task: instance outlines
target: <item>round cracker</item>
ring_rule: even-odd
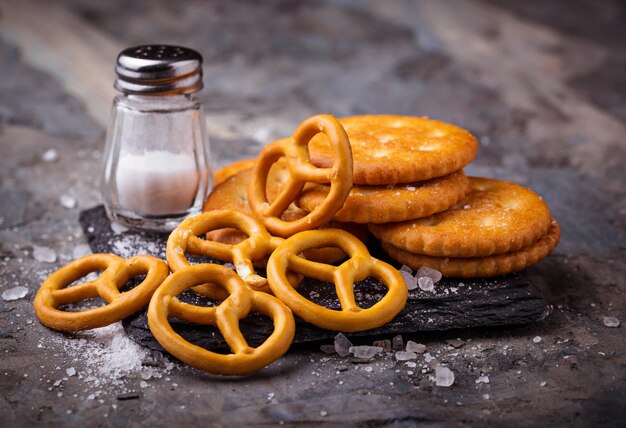
[[[463,129],[443,122],[419,117],[384,115],[363,115],[343,118],[339,120],[348,134],[352,148],[353,160],[353,183],[364,185],[385,185],[423,181],[450,174],[461,169],[473,160],[478,148],[478,142],[470,133]],[[331,149],[327,137],[319,133],[309,144],[309,150],[312,163],[322,167],[330,167],[333,161]]]
[[[221,183],[230,177],[239,172],[246,169],[251,169],[256,161],[256,158],[246,159],[236,161],[219,169],[214,172],[214,180],[213,185],[215,186]]]
[[[381,224],[369,224],[370,230],[381,241],[408,252],[440,257],[480,257],[516,251],[528,245],[547,233],[551,223],[551,215],[547,205],[538,195],[528,188],[512,183],[493,179],[470,177],[470,190],[462,201],[446,211],[429,217],[397,223]]]
[[[461,171],[442,177],[422,182],[392,186],[353,186],[351,191],[343,206],[332,219],[342,222],[369,223],[382,223],[397,222],[424,217],[443,211],[462,200],[469,186],[469,181],[463,172]],[[325,199],[330,187],[326,185],[313,184],[307,186],[296,201],[297,206],[307,211],[311,211]]]
[[[416,270],[421,267],[426,266],[439,270],[444,276],[451,277],[467,278],[501,276],[524,269],[534,264],[551,253],[558,244],[560,237],[560,227],[553,219],[548,233],[526,247],[514,252],[483,257],[456,258],[452,257],[435,257],[409,253],[388,244],[383,244],[383,249],[391,258]]]

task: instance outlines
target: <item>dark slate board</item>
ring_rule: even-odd
[[[350,337],[363,336],[375,336],[485,326],[519,325],[535,322],[545,318],[551,310],[539,291],[522,272],[501,277],[488,279],[462,279],[444,278],[435,286],[435,292],[425,292],[419,289],[411,291],[405,309],[389,323],[379,328],[357,333],[350,333]],[[165,259],[165,246],[167,234],[133,231],[113,232],[102,205],[81,212],[79,220],[93,253],[110,252],[125,257],[141,254],[150,254]],[[174,321],[171,322],[177,332],[194,343],[212,349],[224,349],[224,343],[217,329]],[[314,301],[330,308],[339,308],[333,285],[306,278],[300,285],[299,292]],[[148,329],[146,311],[144,310],[123,321],[126,331],[132,339],[152,349],[163,351]],[[255,313],[240,323],[243,334],[252,346],[259,344],[272,332],[272,321],[268,318]],[[358,304],[363,307],[370,306],[381,297],[385,287],[375,279],[367,279],[355,285],[355,292]],[[337,332],[320,329],[296,318],[296,332],[294,343],[312,342],[332,339]],[[189,291],[180,296],[182,301],[209,306],[213,303]],[[374,244],[370,249],[373,255],[390,262],[378,245]]]

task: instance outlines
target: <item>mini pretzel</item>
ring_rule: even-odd
[[[167,242],[166,256],[170,268],[173,272],[190,265],[184,253],[202,255],[233,263],[237,272],[247,285],[258,291],[269,291],[266,279],[254,273],[253,262],[264,258],[276,248],[283,240],[270,235],[261,222],[244,213],[232,210],[217,210],[203,213],[197,216],[189,218],[182,222],[170,235]],[[198,238],[210,231],[222,228],[234,228],[243,232],[247,235],[246,239],[234,245]],[[193,290],[220,300],[224,298],[224,294],[218,290],[201,287]]]
[[[132,315],[148,303],[153,293],[170,273],[165,262],[155,257],[144,255],[125,260],[112,254],[91,254],[73,261],[51,274],[42,284],[34,300],[35,313],[42,324],[57,330],[68,331],[77,331],[105,326]],[[97,296],[104,298],[108,305],[76,312],[67,312],[56,309],[61,306]],[[129,291],[123,292],[118,291],[130,278],[143,274],[147,275],[141,283]],[[92,272],[103,271],[95,280],[82,283],[66,288],[70,284]]]
[[[248,200],[251,208],[272,234],[286,238],[298,232],[316,228],[328,222],[343,205],[352,187],[352,155],[349,141],[344,129],[335,118],[329,115],[318,115],[305,120],[297,129],[291,138],[279,140],[266,146],[261,152],[253,169],[251,182],[248,191]],[[306,182],[330,183],[330,190],[326,199],[309,214],[294,221],[285,221],[280,218],[302,190]],[[334,162],[332,168],[317,168],[309,161],[308,142],[319,133],[326,134],[334,151]],[[266,182],[271,167],[280,157],[286,157],[288,161],[289,178],[276,198],[270,204],[266,191]]]
[[[293,316],[288,307],[271,295],[250,289],[233,271],[223,266],[211,264],[198,264],[178,270],[169,277],[155,293],[150,303],[148,311],[148,322],[153,335],[164,348],[182,361],[194,367],[211,373],[225,375],[244,375],[263,368],[281,356],[288,350],[295,333],[295,324]],[[174,317],[197,324],[217,326],[233,353],[229,354],[218,354],[188,342],[175,332],[169,323],[168,316]],[[246,318],[251,311],[265,314],[271,317],[274,323],[274,331],[263,344],[255,348],[249,346],[238,327],[239,319]],[[177,298],[183,291],[209,281],[226,289],[228,296],[218,307],[197,306],[181,302]]]
[[[388,264],[372,257],[363,243],[347,232],[337,229],[324,229],[298,233],[279,245],[268,260],[267,273],[270,287],[276,297],[290,307],[295,314],[312,324],[325,329],[347,332],[361,331],[381,326],[388,322],[404,308],[408,293],[407,286],[398,271]],[[326,282],[334,283],[339,301],[341,305],[341,310],[334,310],[320,306],[308,300],[297,292],[289,283],[286,276],[288,270]],[[386,295],[372,307],[364,309],[355,304],[354,283],[371,276],[378,279],[389,289]],[[338,267],[304,259],[298,255],[308,249],[328,246],[338,246],[351,257]]]

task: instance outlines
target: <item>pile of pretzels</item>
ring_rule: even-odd
[[[286,353],[295,335],[294,314],[320,328],[344,332],[362,331],[382,326],[394,318],[404,307],[408,294],[407,287],[400,273],[390,265],[371,256],[363,242],[342,229],[323,228],[343,206],[352,187],[353,169],[351,146],[344,128],[333,116],[318,115],[305,120],[290,138],[280,140],[266,146],[254,163],[247,196],[251,214],[231,209],[208,211],[184,221],[169,235],[166,252],[167,263],[153,256],[141,255],[126,260],[111,254],[93,254],[75,260],[51,274],[41,285],[34,302],[35,313],[42,324],[61,331],[76,331],[101,327],[121,320],[148,305],[148,324],[154,336],[167,351],[189,365],[214,374],[227,375],[245,375],[265,367]],[[220,354],[188,342],[171,327],[170,317],[197,324],[217,326],[232,352]],[[297,288],[304,276],[333,284],[342,308],[338,310],[322,307],[298,293]],[[252,312],[265,314],[273,319],[274,332],[258,347],[250,347],[239,328],[239,321]],[[326,199],[310,212],[294,219],[284,215],[307,183],[324,184],[331,187]],[[362,309],[355,301],[354,284],[369,277],[377,278],[388,290],[374,306]],[[333,149],[332,167],[315,167],[309,158],[308,143],[319,132],[326,135]],[[280,161],[287,172],[286,181],[276,193],[268,198],[268,173]],[[198,306],[183,302],[178,297],[188,289],[220,302],[216,307]],[[62,306],[98,296],[108,302],[104,306],[73,312],[61,310]],[[312,250],[338,248],[349,257],[340,264],[328,264]],[[202,256],[234,264],[235,271],[223,265],[205,263],[190,264],[187,255]],[[119,291],[130,279],[145,274],[141,283],[127,292]],[[235,240],[220,239],[219,230],[235,230],[239,237]],[[92,272],[103,271],[95,280],[68,286]],[[266,278],[257,274],[254,268],[266,268]]]

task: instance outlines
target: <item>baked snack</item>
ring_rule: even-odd
[[[245,159],[236,161],[219,169],[214,172],[213,177],[213,187],[221,183],[233,175],[242,170],[249,169],[253,167],[256,159],[252,158],[253,159]]]
[[[194,367],[211,373],[225,375],[246,375],[262,368],[273,362],[287,351],[295,335],[295,323],[291,311],[281,301],[266,293],[255,291],[246,286],[237,274],[224,266],[211,264],[199,264],[180,269],[167,278],[151,299],[148,311],[148,323],[151,331],[159,343],[169,352],[182,361]],[[217,326],[232,352],[228,354],[216,353],[189,342],[174,331],[169,322],[169,316],[197,324]],[[272,318],[274,325],[274,332],[258,347],[249,346],[239,328],[239,320],[248,316],[250,312],[260,312]],[[177,298],[181,293],[190,288],[199,286],[208,282],[223,288],[227,297],[216,307],[197,306],[181,302]]]
[[[168,266],[161,260],[153,256],[143,255],[125,259],[112,254],[90,254],[73,261],[50,274],[41,285],[34,300],[35,313],[40,322],[48,327],[63,331],[75,331],[103,327],[126,318],[148,304],[152,295],[169,274]],[[105,301],[106,305],[79,311],[62,311],[59,307],[99,296]],[[120,292],[121,288],[133,277],[145,275],[141,283],[128,291]],[[103,271],[95,280],[84,282],[68,287],[72,283],[84,277],[90,273]]]
[[[342,206],[352,186],[352,156],[348,139],[344,129],[334,117],[329,115],[316,115],[303,121],[290,138],[276,141],[263,148],[252,171],[252,177],[248,189],[248,202],[251,209],[273,235],[286,238],[298,232],[313,229],[327,223]],[[284,220],[280,217],[290,206],[307,182],[330,184],[330,190],[326,199],[317,207],[302,218],[291,221]],[[311,139],[320,134],[325,135],[330,147],[331,165],[327,168],[316,167],[310,162],[308,146]],[[271,166],[282,157],[287,159],[288,180],[271,202],[266,189]]]
[[[332,219],[342,222],[367,223],[384,223],[397,222],[424,217],[443,211],[460,201],[464,197],[469,185],[469,181],[463,172],[459,171],[443,177],[416,183],[382,186],[367,186],[363,185],[353,186],[343,206]],[[296,201],[296,205],[307,211],[313,210],[327,196],[329,186],[316,184],[306,186]]]
[[[427,266],[439,270],[444,276],[466,278],[499,276],[518,271],[530,266],[551,253],[558,244],[560,237],[560,229],[556,221],[552,220],[551,226],[548,232],[536,241],[516,251],[483,257],[467,257],[463,258],[451,257],[435,257],[407,252],[387,244],[383,244],[383,249],[395,260],[416,270],[423,266]]]
[[[270,257],[267,265],[268,281],[272,292],[296,314],[307,322],[322,328],[346,332],[356,332],[378,327],[387,323],[404,308],[408,294],[407,286],[399,272],[391,266],[371,256],[363,243],[347,232],[336,229],[325,229],[301,232],[289,238],[277,247]],[[286,276],[290,272],[332,283],[335,287],[342,310],[335,310],[323,307],[307,299],[296,291]],[[355,302],[354,283],[371,276],[378,279],[389,289],[382,299],[369,308],[361,308]],[[338,246],[351,257],[339,266],[335,266],[307,260],[299,255],[305,251],[330,246]]]
[[[549,209],[541,197],[529,189],[513,183],[487,178],[470,177],[470,189],[463,201],[446,211],[429,217],[397,223],[369,225],[370,231],[382,242],[410,253],[442,257],[481,257],[517,251],[531,244],[548,232],[552,219]]]
[[[246,190],[251,179],[251,169],[238,172],[215,187],[204,203],[203,210],[206,212],[214,210],[226,209],[237,210],[254,216],[248,205]],[[268,195],[271,201],[286,182],[288,177],[286,160],[278,160],[271,169],[268,179],[267,188]],[[335,263],[345,258],[345,253],[337,248],[317,248],[306,252],[306,257],[310,259],[325,263]],[[211,231],[207,235],[207,239],[232,245],[237,244],[248,236],[238,230],[230,228],[225,228]],[[331,221],[327,224],[323,225],[322,228],[330,227],[345,230],[354,235],[365,243],[370,235],[366,225]],[[282,217],[288,221],[304,217],[307,213],[294,205],[284,212]],[[265,267],[265,259],[255,266]]]
[[[427,118],[389,115],[366,115],[342,118],[339,121],[346,131],[352,148],[353,164],[353,183],[360,185],[388,185],[418,182],[450,174],[461,169],[473,160],[478,148],[478,142],[469,132],[453,125]],[[312,139],[309,146],[312,164],[321,167],[331,167],[333,160],[332,152],[328,138],[320,134]]]

